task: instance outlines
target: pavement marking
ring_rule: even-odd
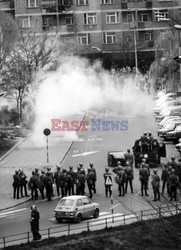
[[[100,216],[102,218],[106,218],[106,215],[112,216],[110,212],[101,212],[100,214],[99,212],[99,216],[97,219],[93,219],[95,220],[100,219]],[[47,220],[51,221],[55,221],[55,219],[56,218],[52,217]],[[93,221],[92,217],[91,219],[88,220]]]
[[[6,217],[6,216],[19,213],[19,212],[23,212],[31,209],[27,208],[21,208],[23,209],[14,210],[0,213],[0,218]]]
[[[86,152],[79,154],[72,155],[72,157],[84,156],[97,153],[101,151],[89,151],[91,152]]]

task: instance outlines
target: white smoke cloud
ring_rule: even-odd
[[[151,97],[139,90],[134,79],[131,78],[123,79],[115,75],[116,79],[107,71],[104,70],[98,62],[93,65],[89,64],[88,60],[76,57],[64,57],[59,68],[54,72],[44,75],[44,80],[40,83],[38,91],[36,93],[35,113],[36,117],[34,127],[34,131],[37,141],[37,135],[40,135],[44,129],[48,127],[51,128],[51,119],[70,119],[70,116],[76,115],[93,114],[98,116],[103,115],[121,115],[126,120],[127,116],[141,115],[152,112],[153,108],[153,102]],[[76,139],[76,132],[69,132],[64,134],[67,139]]]

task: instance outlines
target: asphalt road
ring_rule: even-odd
[[[89,121],[90,126],[87,131],[78,131],[78,140],[74,142],[69,152],[63,162],[61,167],[68,169],[68,165],[74,165],[74,170],[81,161],[86,169],[88,167],[90,162],[93,162],[97,172],[97,194],[95,194],[92,200],[99,203],[101,208],[101,216],[111,213],[111,201],[109,198],[105,198],[104,190],[103,177],[104,170],[107,165],[107,155],[108,151],[117,150],[117,151],[121,150],[126,151],[127,148],[131,148],[135,140],[141,136],[144,131],[152,131],[153,135],[156,135],[156,126],[153,115],[133,116],[129,117],[129,115],[116,117],[106,116],[101,115],[100,119],[110,121],[119,121],[128,120],[128,132],[116,131],[99,131],[91,132],[91,119],[97,117],[86,117],[85,120]],[[149,196],[146,200],[140,196],[140,185],[138,175],[139,170],[135,169],[134,171],[135,175],[134,182],[134,194],[131,194],[129,188],[128,193],[125,197],[119,197],[116,182],[113,186],[113,197],[114,213],[119,214],[124,214],[129,213],[132,211],[138,211],[148,209],[152,207],[151,202],[154,197],[150,186],[149,191]],[[30,207],[33,202],[31,201],[19,207],[0,213],[0,228],[1,236],[5,236],[30,231],[29,219],[30,215]],[[54,209],[59,199],[56,196],[56,191],[54,191],[55,195],[54,200],[50,202],[39,200],[36,202],[41,215],[40,225],[41,229],[51,227],[58,226],[54,219]],[[63,225],[67,226],[66,221]],[[165,202],[162,198],[163,204]],[[87,189],[86,192],[88,194]]]

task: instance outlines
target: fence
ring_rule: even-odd
[[[179,214],[181,211],[181,205],[169,206],[168,205],[164,207],[160,207],[152,209],[140,211],[138,212],[121,215],[113,214],[104,218],[93,219],[86,221],[81,222],[83,223],[77,224],[73,223],[71,224],[57,225],[59,226],[44,229],[40,230],[40,234],[42,235],[42,239],[46,239],[52,237],[58,237],[67,235],[76,234],[87,231],[88,232],[122,225],[127,225],[139,221],[154,219],[158,219]],[[11,245],[31,242],[33,240],[32,235],[29,231],[24,233],[18,234],[2,237],[0,239],[0,248],[4,248]]]

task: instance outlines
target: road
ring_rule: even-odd
[[[110,121],[119,121],[128,120],[128,132],[116,131],[98,131],[92,132],[90,126],[87,131],[79,131],[78,134],[79,139],[73,143],[73,144],[62,164],[62,168],[68,169],[68,165],[73,165],[75,170],[80,162],[83,163],[85,168],[89,167],[89,162],[93,162],[97,172],[97,194],[95,194],[92,200],[99,203],[101,208],[101,216],[111,214],[111,200],[105,197],[103,179],[103,175],[105,168],[107,165],[107,152],[111,150],[125,150],[132,147],[135,140],[141,136],[144,131],[150,131],[156,136],[156,126],[153,115],[136,116],[120,116],[114,117],[101,115],[100,119]],[[138,169],[134,169],[134,194],[131,194],[128,188],[128,194],[124,197],[119,197],[118,194],[117,186],[114,182],[113,189],[113,205],[115,206],[114,213],[117,214],[124,214],[129,213],[132,211],[138,211],[148,209],[152,207],[153,194],[150,186],[149,189],[149,196],[146,200],[140,196],[140,185],[138,175]],[[4,211],[0,213],[0,231],[2,236],[5,236],[30,231],[29,219],[30,215],[30,207],[33,202],[31,201],[11,210]],[[54,219],[54,209],[59,199],[56,195],[56,190],[54,200],[50,202],[39,200],[36,202],[41,215],[40,225],[41,229],[56,226],[57,224]],[[85,119],[91,124],[91,119],[97,117],[87,116]],[[67,223],[62,224],[67,227]],[[162,198],[162,203],[164,203],[164,199]],[[86,188],[86,193],[88,194]]]

